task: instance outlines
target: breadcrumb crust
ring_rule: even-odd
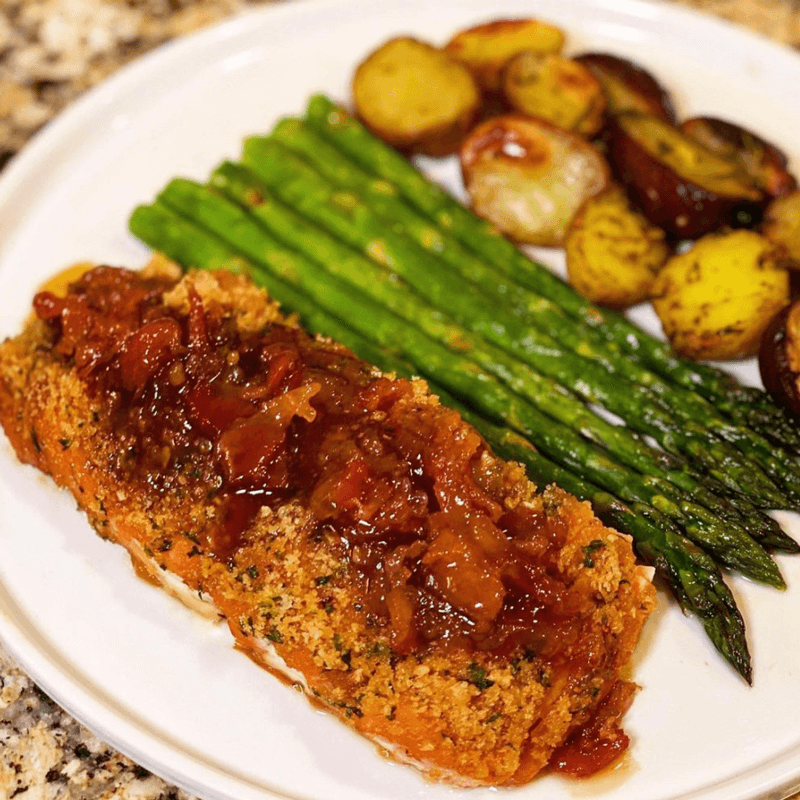
[[[308,511],[295,502],[261,511],[228,567],[198,547],[203,528],[212,522],[219,509],[206,499],[207,487],[187,475],[178,476],[178,489],[162,495],[142,484],[119,482],[114,434],[108,428],[108,414],[69,367],[50,353],[47,326],[34,321],[21,336],[0,347],[0,418],[21,460],[39,467],[72,492],[98,534],[124,545],[141,566],[177,575],[193,594],[211,602],[228,624],[238,647],[268,669],[276,670],[271,651],[301,674],[314,700],[377,743],[389,756],[418,765],[428,777],[464,786],[525,783],[538,772],[570,731],[588,719],[600,695],[617,680],[628,661],[643,623],[655,604],[647,570],[636,565],[628,539],[601,525],[588,506],[552,486],[539,495],[517,464],[504,464],[485,453],[510,486],[506,504],[527,503],[567,527],[568,535],[557,562],[565,580],[580,588],[594,605],[581,630],[593,640],[591,663],[555,665],[540,657],[520,654],[510,657],[439,647],[404,657],[392,651],[388,633],[360,613],[346,561],[331,534],[318,534]],[[216,303],[229,310],[242,328],[254,330],[277,318],[277,307],[247,281],[230,276],[199,273],[183,279],[168,297],[180,309],[191,284],[207,304]],[[410,408],[439,405],[420,380],[404,401]],[[591,568],[587,567],[586,548],[592,546]]]

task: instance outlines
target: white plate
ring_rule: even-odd
[[[19,330],[35,288],[52,272],[80,259],[140,266],[148,254],[125,230],[128,214],[176,173],[201,178],[223,157],[236,157],[242,136],[267,129],[280,115],[300,113],[310,92],[323,90],[345,101],[354,63],[389,35],[405,32],[443,43],[456,29],[491,17],[537,15],[566,27],[572,52],[589,48],[627,55],[647,65],[672,88],[681,114],[712,112],[749,125],[787,149],[800,167],[800,61],[795,55],[730,26],[673,7],[615,0],[522,1],[319,0],[266,9],[167,47],[127,69],[76,104],[11,163],[0,182],[0,336]],[[227,631],[209,625],[160,591],[135,578],[123,551],[96,538],[70,499],[32,469],[19,467],[4,440],[0,445],[0,636],[44,689],[103,737],[155,772],[203,796],[243,800],[288,797],[312,800],[443,800],[463,793],[424,782],[414,770],[381,760],[370,745],[231,649]],[[551,776],[508,794],[552,800],[589,796],[617,800],[776,798],[800,783],[800,558],[782,560],[790,587],[784,595],[740,581],[734,585],[750,627],[756,686],[750,690],[717,657],[693,622],[684,620],[667,598],[647,629],[636,659],[635,678],[644,686],[626,722],[633,739],[630,754],[615,772],[580,784]],[[490,790],[472,790],[471,800],[497,796]],[[740,373],[755,381],[752,363]]]

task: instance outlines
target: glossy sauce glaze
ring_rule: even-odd
[[[393,651],[407,655],[433,646],[485,651],[506,657],[538,657],[559,664],[593,659],[592,643],[582,641],[581,617],[591,609],[593,599],[560,580],[557,556],[567,533],[555,518],[513,502],[494,461],[483,459],[484,441],[453,412],[396,414],[399,398],[415,390],[412,382],[386,378],[339,346],[317,341],[297,327],[273,323],[255,334],[242,333],[230,318],[206,309],[197,294],[189,294],[189,314],[181,314],[162,300],[170,285],[120,269],[100,267],[81,276],[64,299],[44,291],[34,298],[35,313],[53,330],[53,350],[70,363],[109,409],[116,438],[123,443],[114,469],[137,476],[161,493],[173,490],[186,475],[210,487],[208,497],[220,510],[201,544],[223,562],[230,560],[259,508],[298,500],[312,511],[320,540],[334,538],[350,566],[361,601],[356,608],[370,624],[388,630]],[[575,734],[551,764],[571,774],[589,775],[616,757],[628,744],[617,724],[631,697],[611,689],[601,714]],[[587,566],[591,566],[591,548],[585,548]],[[477,686],[486,676],[474,675]]]

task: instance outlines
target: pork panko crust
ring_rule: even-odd
[[[399,653],[386,627],[362,612],[351,565],[333,527],[320,527],[302,501],[292,498],[275,507],[262,507],[228,560],[216,559],[206,546],[205,532],[221,512],[210,496],[207,476],[180,472],[166,491],[132,475],[120,482],[120,442],[112,426],[107,404],[91,393],[71,362],[53,351],[53,332],[37,319],[19,336],[0,345],[0,420],[20,460],[41,469],[74,495],[99,535],[125,546],[135,563],[180,596],[194,598],[226,620],[237,646],[262,666],[299,684],[322,706],[376,743],[388,756],[419,767],[428,778],[462,786],[523,784],[545,767],[570,734],[591,721],[603,699],[630,686],[621,677],[656,598],[648,569],[636,565],[629,540],[600,524],[586,504],[552,486],[539,494],[519,465],[503,463],[483,448],[482,465],[508,488],[503,499],[506,509],[529,508],[566,532],[556,561],[561,580],[585,601],[579,628],[585,656],[581,661],[555,662],[528,649],[502,653],[442,643]],[[162,264],[150,274],[175,285],[163,297],[177,315],[189,313],[191,293],[200,297],[204,307],[222,309],[241,331],[256,331],[282,320],[274,302],[242,277],[198,272],[181,278]],[[391,412],[402,417],[424,410],[451,415],[419,380]],[[348,353],[330,340],[317,339],[320,348]],[[456,429],[462,435],[476,435],[459,419]]]

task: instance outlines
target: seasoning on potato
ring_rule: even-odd
[[[613,184],[604,191],[586,201],[570,225],[565,244],[567,269],[570,284],[582,295],[596,303],[614,308],[625,308],[648,299],[657,275],[670,253],[663,231],[653,226],[631,206],[626,194],[620,186]]]
[[[530,52],[541,54],[559,53],[562,49],[565,39],[564,33],[557,27],[535,19],[503,19],[482,24],[459,32],[445,46],[445,51],[469,68],[482,88],[489,91],[501,90],[501,74],[507,62],[520,52]]]
[[[442,51],[424,42],[408,37],[399,37],[387,41],[358,66],[354,77],[353,94],[357,113],[366,126],[376,135],[401,150],[439,156],[454,153],[479,112],[482,95],[469,70]]]
[[[587,68],[575,61],[556,54],[539,54],[525,51],[512,58],[503,70],[502,87],[505,97],[513,109],[523,114],[539,117],[562,127],[590,137],[597,133],[603,125],[606,106],[606,99],[600,82]]]
[[[583,202],[603,190],[611,178],[608,165],[596,149],[580,136],[542,120],[515,115],[506,115],[489,120],[477,126],[463,143],[460,154],[464,183],[475,213],[489,220],[500,230],[519,242],[545,246],[559,246],[563,244],[569,224]]]
[[[765,211],[762,223],[762,233],[773,242],[783,247],[788,257],[794,262],[791,266],[800,270],[800,191],[795,191],[790,194],[772,201]]]
[[[712,233],[701,239],[688,251],[669,260],[659,273],[653,288],[653,306],[660,319],[665,334],[680,355],[695,359],[722,360],[750,357],[758,351],[760,340],[772,317],[789,302],[789,276],[781,261],[781,251],[764,237],[748,229]]]
[[[788,158],[779,148],[749,130],[730,122],[714,117],[697,117],[681,122],[680,130],[719,155],[734,160],[749,176],[756,185],[770,197],[782,197],[797,188],[797,181],[787,168]]]
[[[652,75],[641,66],[629,60],[611,54],[594,52],[580,55],[574,59],[591,71],[600,82],[607,98],[608,112],[614,115],[630,111],[654,115],[671,123],[675,122],[676,116],[670,95]]]

